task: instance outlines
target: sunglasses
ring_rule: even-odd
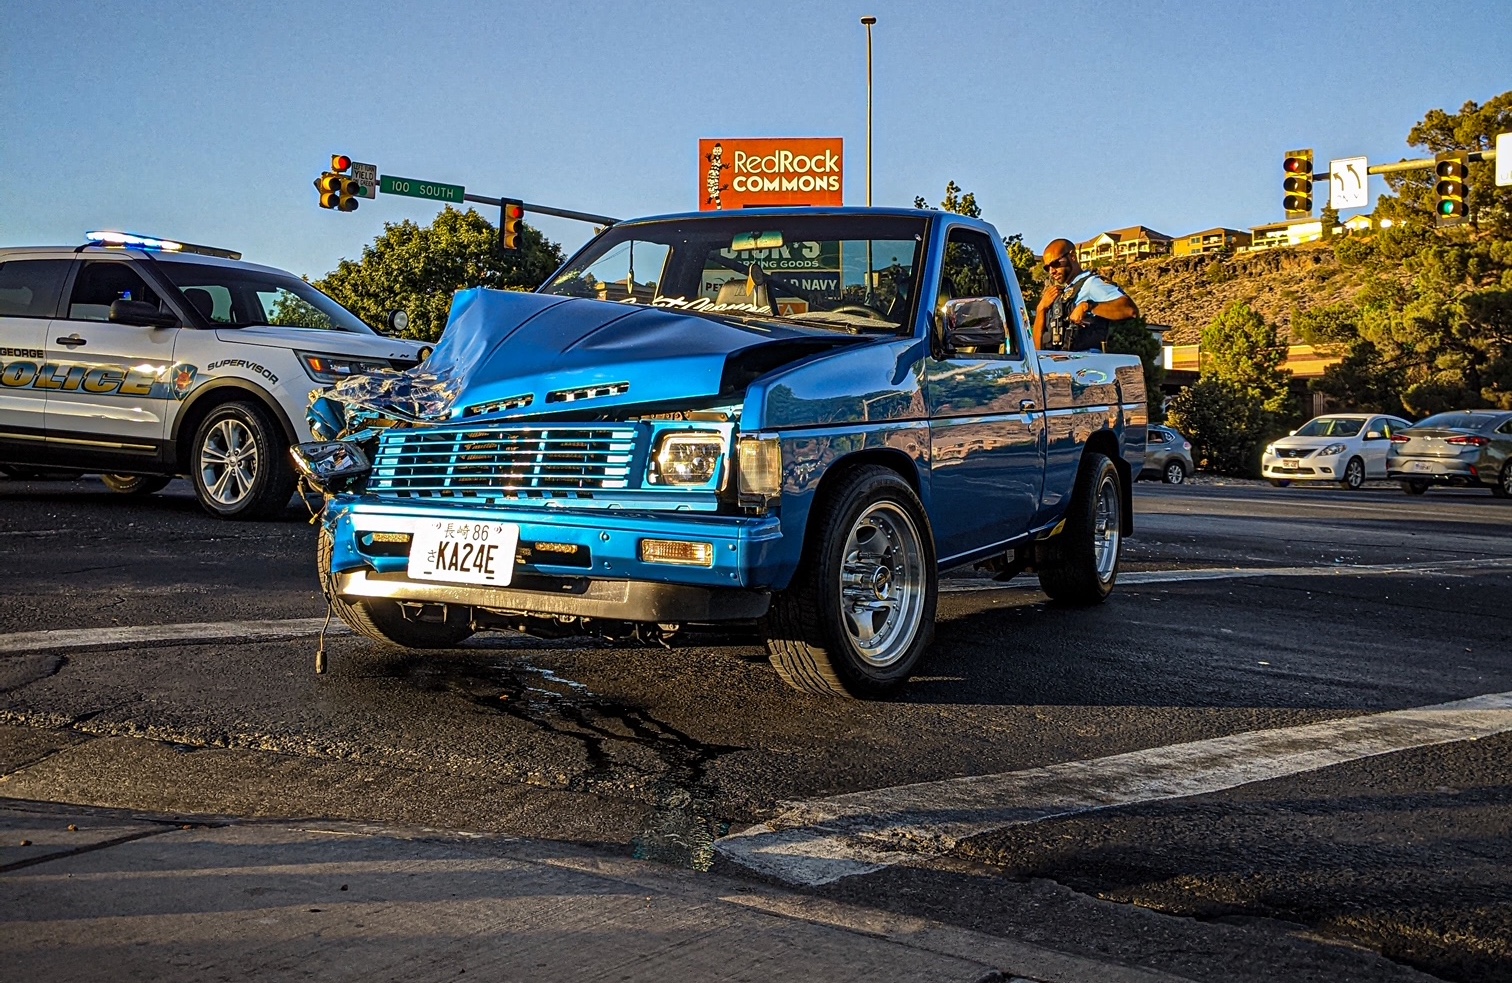
[[[1060,268],[1066,268],[1070,263],[1070,256],[1064,256],[1054,261],[1044,263],[1045,269]]]

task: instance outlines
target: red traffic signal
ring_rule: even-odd
[[[331,170],[338,173],[343,173],[349,171],[352,163],[350,157],[343,155],[332,155],[331,160]]]
[[[1310,216],[1313,208],[1312,193],[1313,151],[1309,149],[1288,151],[1284,156],[1283,169],[1286,175],[1283,182],[1284,197],[1283,206],[1288,218],[1294,218]]]
[[[503,251],[510,252],[520,250],[524,210],[523,205],[519,200],[501,200],[500,246]]]

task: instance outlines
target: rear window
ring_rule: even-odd
[[[7,262],[0,266],[0,316],[50,318],[56,315],[58,302],[71,260],[22,260]]]
[[[1450,412],[1428,417],[1414,425],[1413,429],[1458,429],[1479,430],[1496,418],[1488,414],[1473,414],[1461,412]]]

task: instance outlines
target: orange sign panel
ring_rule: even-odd
[[[840,206],[843,202],[843,138],[819,138],[701,139],[699,143],[700,171],[700,210],[723,210],[765,206]]]

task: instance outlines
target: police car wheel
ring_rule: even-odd
[[[118,494],[142,496],[149,495],[161,490],[169,484],[171,479],[164,476],[103,474],[99,477],[108,490]]]
[[[322,589],[333,611],[356,633],[374,640],[408,648],[427,649],[451,648],[474,634],[467,609],[448,607],[446,619],[440,622],[421,621],[408,618],[398,602],[375,599],[357,599],[349,601],[335,593],[334,580],[330,572],[333,549],[331,532],[322,525],[317,547],[317,571]]]
[[[804,557],[790,587],[775,597],[764,627],[770,661],[783,680],[796,689],[822,695],[861,698],[882,697],[907,681],[932,641],[937,600],[936,558],[928,520],[912,488],[895,471],[879,466],[864,466],[842,477],[811,513]]]
[[[1054,600],[1065,604],[1086,605],[1101,603],[1111,592],[1117,577],[1121,553],[1123,495],[1118,471],[1112,461],[1103,454],[1091,451],[1084,456],[1078,474],[1072,502],[1060,533],[1037,546],[1037,561],[1041,589]]]
[[[214,408],[196,429],[190,461],[190,472],[201,507],[214,516],[231,519],[263,518],[280,514],[287,508],[297,481],[282,430],[263,407],[247,402],[230,402]]]

